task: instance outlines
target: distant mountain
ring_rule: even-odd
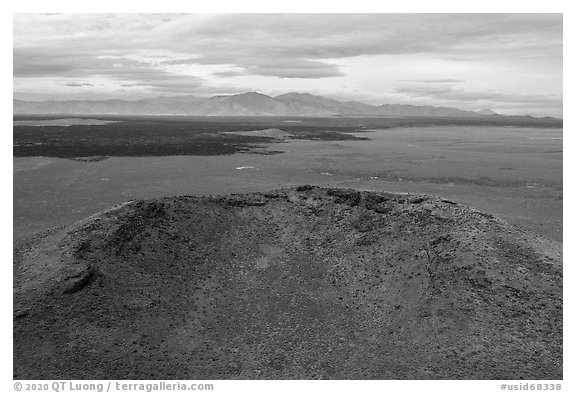
[[[482,115],[486,116],[497,115],[497,113],[489,109],[484,109],[476,111],[476,113]]]
[[[245,116],[307,116],[312,117],[356,115],[384,116],[480,116],[488,114],[483,111],[475,112],[446,107],[420,106],[393,104],[375,106],[353,101],[344,102],[306,93],[289,93],[273,97],[254,92],[249,92],[235,95],[205,97],[187,96],[147,98],[135,101],[118,99],[94,101],[43,101],[39,102],[18,100],[13,100],[13,114],[73,114],[147,115]]]

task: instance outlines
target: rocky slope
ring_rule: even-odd
[[[14,271],[14,378],[51,379],[316,379],[562,379],[562,284],[561,245],[534,236],[482,212],[431,196],[365,192],[305,186],[265,193],[216,197],[176,197],[127,203],[67,227],[55,229],[15,246]]]

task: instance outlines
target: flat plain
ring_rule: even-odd
[[[317,119],[187,119],[174,118],[32,119],[14,126],[14,379],[38,379],[562,379],[562,130],[560,121],[516,119],[383,119],[379,118]]]
[[[562,242],[562,124],[559,120],[522,118],[420,119],[340,118],[301,119],[265,118],[102,117],[101,120],[122,120],[108,125],[79,125],[63,127],[14,126],[14,234],[16,238],[59,225],[68,224],[127,200],[177,195],[201,195],[259,191],[304,184],[434,194],[479,208],[554,240]],[[290,138],[274,138],[267,129],[281,130]],[[17,121],[39,119],[32,117],[15,117]]]

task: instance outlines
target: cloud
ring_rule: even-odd
[[[521,106],[528,104],[543,107],[561,107],[562,103],[562,96],[543,94],[509,94],[493,91],[467,91],[463,89],[456,89],[449,87],[428,87],[422,86],[420,87],[400,87],[395,89],[396,93],[407,95],[414,98],[427,98],[436,100],[451,101],[462,103],[484,104],[489,103],[493,106],[504,104],[513,104]]]
[[[147,87],[152,91],[173,93],[184,91],[188,92],[192,89],[199,88],[204,83],[203,79],[195,76],[175,73],[156,67],[152,64],[123,57],[113,56],[102,56],[85,54],[69,53],[58,51],[41,51],[26,49],[14,49],[14,77],[66,77],[71,78],[102,77],[120,82],[121,85],[135,87]],[[81,87],[88,85],[71,82],[67,86]]]
[[[94,86],[93,84],[89,83],[71,82],[67,82],[69,83],[65,83],[64,86],[73,87],[90,87]]]
[[[224,71],[212,73],[213,75],[223,77],[231,77],[243,75],[251,75],[274,76],[281,78],[303,78],[312,79],[342,76],[344,75],[337,65],[328,63],[322,61],[283,57],[255,57],[250,56],[234,58],[234,66],[241,71]],[[162,62],[163,65],[178,65],[197,64],[210,65],[214,64],[213,59],[199,58],[187,58],[183,59],[171,60]]]
[[[259,59],[254,59],[244,62],[243,67],[245,67],[249,73],[257,75],[274,76],[281,78],[304,78],[315,79],[320,78],[335,77],[344,75],[336,65],[320,61],[315,61],[303,59],[279,58],[261,58]]]
[[[112,85],[127,92],[170,94],[193,94],[213,91],[219,93],[238,91],[240,82],[250,90],[313,90],[319,93],[336,90],[343,86],[351,86],[340,95],[352,94],[354,88],[361,88],[367,95],[381,96],[393,93],[396,82],[406,83],[395,92],[397,96],[446,101],[463,104],[492,99],[510,103],[514,100],[556,103],[561,93],[546,95],[561,90],[562,56],[562,14],[78,14],[14,14],[13,27],[13,62],[15,92],[50,92],[50,82],[58,94],[71,94],[58,90],[64,79],[98,82],[92,89],[66,89],[88,94]],[[459,87],[478,86],[500,89],[505,79],[508,92],[476,92],[463,89],[439,89],[457,83]],[[501,79],[491,81],[490,74]]]
[[[331,77],[343,74],[336,65],[327,63],[325,59],[335,59],[366,55],[432,53],[447,57],[476,58],[505,57],[509,58],[562,56],[562,16],[557,14],[301,14],[134,15],[130,14],[104,14],[70,15],[15,15],[14,42],[15,51],[27,49],[36,54],[35,62],[22,64],[16,59],[14,65],[18,76],[64,73],[70,70],[70,66],[52,59],[51,51],[69,55],[128,55],[137,49],[144,51],[162,50],[189,57],[188,63],[234,65],[260,75],[270,75],[286,78],[296,77],[309,78]],[[262,59],[282,59],[288,63],[284,66],[257,64]],[[306,67],[305,63],[315,66]]]
[[[421,83],[463,83],[466,81],[459,79],[410,79],[408,80],[401,80],[400,82]]]
[[[223,78],[229,78],[246,75],[246,73],[241,71],[233,71],[227,70],[229,71],[223,71],[215,72],[211,73],[211,75],[216,77]]]

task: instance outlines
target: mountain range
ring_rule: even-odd
[[[353,101],[344,102],[306,93],[289,93],[273,97],[254,92],[249,92],[241,94],[209,97],[185,96],[148,98],[139,100],[123,100],[119,99],[99,100],[35,101],[13,100],[13,114],[79,114],[140,115],[184,115],[207,116],[282,116],[293,117],[353,116],[357,115],[376,116],[484,116],[497,114],[490,110],[469,111],[448,107],[420,106],[397,104],[386,104],[377,106]]]

